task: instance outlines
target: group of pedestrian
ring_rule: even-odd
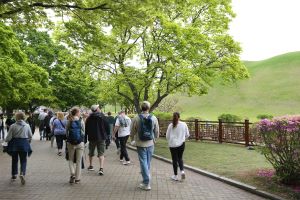
[[[131,120],[122,110],[114,120],[110,112],[106,117],[101,111],[99,105],[93,105],[91,108],[91,113],[84,118],[79,108],[75,107],[71,110],[66,118],[62,112],[57,112],[56,115],[50,113],[45,110],[39,115],[40,124],[44,123],[43,127],[45,127],[45,123],[47,116],[51,116],[48,121],[50,132],[55,136],[58,150],[59,157],[63,154],[63,141],[66,140],[67,155],[70,172],[69,183],[80,183],[83,157],[85,147],[88,142],[89,156],[89,165],[87,169],[90,171],[94,171],[93,159],[96,149],[100,167],[98,173],[100,176],[104,176],[104,155],[105,151],[112,140],[119,141],[120,151],[120,161],[125,165],[129,165],[131,161],[126,146],[130,136],[132,146],[136,146],[139,160],[141,173],[143,181],[138,187],[144,190],[151,190],[151,161],[155,143],[159,135],[159,126],[157,118],[149,112],[150,108],[150,102],[144,101],[141,105],[142,112]],[[12,180],[16,180],[18,173],[18,158],[20,158],[21,168],[20,177],[22,184],[25,184],[25,180],[27,156],[31,154],[30,142],[32,138],[32,127],[25,122],[25,114],[19,111],[16,115],[16,122],[11,127],[5,141],[9,143],[8,151],[12,158]],[[181,179],[185,179],[182,156],[185,148],[185,141],[189,136],[189,132],[186,123],[180,121],[180,116],[177,112],[173,114],[173,121],[168,127],[166,136],[172,157],[174,174],[171,178],[175,181],[179,181],[177,170],[179,164]],[[40,125],[40,133],[43,138],[45,134],[45,129],[42,129]]]

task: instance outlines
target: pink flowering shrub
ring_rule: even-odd
[[[257,128],[263,140],[264,144],[262,148],[262,152],[266,158],[273,166],[276,171],[276,175],[280,178],[282,182],[289,184],[300,180],[300,115],[296,115],[294,116],[285,116],[273,118],[272,120],[266,119],[261,120],[258,124]]]

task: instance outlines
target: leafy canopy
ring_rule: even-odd
[[[141,1],[129,0],[118,4],[118,10],[112,10],[111,15],[107,16],[100,12],[83,12],[79,10],[76,15],[72,15],[69,21],[61,25],[56,33],[57,38],[66,44],[81,57],[83,65],[92,69],[96,69],[103,75],[102,81],[107,81],[114,85],[110,93],[116,93],[123,97],[139,111],[139,101],[146,100],[153,102],[151,110],[155,109],[164,98],[173,93],[180,91],[190,94],[200,95],[205,94],[216,79],[222,79],[226,82],[234,81],[248,77],[247,71],[239,59],[240,47],[228,33],[228,25],[234,14],[231,9],[230,1],[219,0],[207,1],[200,0],[182,1]]]

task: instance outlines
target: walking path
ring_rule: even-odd
[[[32,143],[33,153],[28,162],[26,181],[26,185],[22,186],[19,179],[15,182],[10,182],[11,158],[6,154],[0,153],[0,199],[37,199],[41,200],[78,199],[99,199],[104,200],[109,199],[113,200],[122,199],[157,199],[161,200],[166,199],[172,199],[219,200],[223,199],[230,200],[236,199],[243,200],[259,200],[263,198],[244,191],[221,182],[198,174],[191,171],[186,170],[186,180],[183,182],[175,182],[169,179],[172,174],[172,167],[170,164],[154,159],[152,163],[152,191],[143,191],[136,187],[141,181],[138,158],[136,152],[129,151],[132,163],[128,166],[123,166],[120,162],[116,153],[116,149],[113,144],[106,153],[106,161],[104,169],[104,176],[97,175],[98,166],[99,166],[98,160],[94,159],[95,172],[91,172],[83,169],[81,183],[71,185],[68,183],[69,179],[69,169],[66,161],[63,156],[60,157],[56,155],[56,148],[50,148],[50,142],[34,140]],[[87,168],[88,157],[85,164]]]

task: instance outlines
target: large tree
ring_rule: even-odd
[[[76,105],[84,105],[88,106],[97,101],[99,96],[95,93],[98,91],[98,86],[96,83],[96,79],[92,78],[90,71],[83,69],[78,61],[66,47],[55,43],[47,32],[34,30],[35,29],[16,29],[17,35],[21,43],[21,49],[24,51],[31,62],[45,69],[49,75],[49,88],[44,88],[43,95],[49,98],[38,101],[38,99],[32,99],[31,105],[33,106],[46,105],[60,108],[66,110]]]
[[[12,29],[0,22],[0,90],[0,103],[1,107],[11,110],[17,108],[28,109],[32,99],[45,99],[43,92],[48,86],[48,73],[44,69],[33,63],[29,62],[27,57],[20,47],[20,43]]]
[[[114,83],[114,92],[125,98],[135,106],[136,111],[140,112],[139,103],[143,100],[148,100],[152,102],[151,110],[155,109],[164,98],[173,93],[181,91],[191,94],[201,95],[207,93],[208,89],[216,80],[221,78],[226,81],[235,81],[248,76],[247,70],[239,60],[240,47],[228,33],[228,24],[234,16],[230,1],[218,0],[164,1],[147,1],[143,2],[131,0],[122,2],[121,12],[113,12],[109,17],[97,12],[85,13],[79,11],[77,16],[71,16],[70,20],[61,26],[60,39],[75,51],[85,57],[85,65],[97,69],[101,73],[105,74],[103,81],[109,81]]]

